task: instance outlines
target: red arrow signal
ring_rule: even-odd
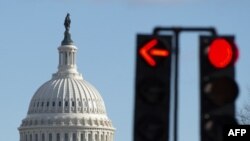
[[[167,57],[169,55],[169,51],[164,49],[160,49],[154,48],[158,43],[158,40],[157,39],[153,39],[151,40],[144,45],[139,51],[140,54],[143,58],[149,65],[153,67],[156,66],[156,62],[153,57],[154,56],[163,57]]]

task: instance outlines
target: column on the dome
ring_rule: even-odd
[[[69,52],[70,64],[71,68],[73,66],[73,62],[72,59],[73,61],[72,56],[72,52],[71,51]]]
[[[25,140],[23,141],[28,141],[27,137],[27,133],[25,133]]]
[[[63,52],[60,51],[60,56],[59,54],[60,57],[59,66],[63,65]]]
[[[108,141],[108,132],[106,132],[105,137],[104,135],[105,141]]]
[[[64,52],[64,58],[63,56],[64,65],[68,64],[67,63],[67,54],[68,53]]]
[[[98,141],[101,141],[101,131],[97,131],[97,133]]]
[[[110,133],[109,136],[109,141],[112,141],[112,133]]]
[[[41,131],[40,130],[37,132],[38,136],[38,141],[41,141]]]
[[[49,135],[48,134],[50,133],[46,132],[45,135],[45,141],[49,141]]]
[[[112,133],[110,133],[109,137],[109,141],[112,141]]]
[[[19,137],[19,141],[23,141],[23,133],[22,132],[18,135],[21,135]]]
[[[107,133],[106,137],[106,141],[110,141],[109,138],[109,133]]]
[[[58,134],[60,134],[60,141],[64,141],[64,133],[62,132]]]
[[[22,131],[20,134],[20,141],[24,141],[23,136],[24,138]]]
[[[71,51],[67,52],[69,53],[69,66],[71,66]]]
[[[68,141],[72,141],[72,132],[69,132],[68,134],[69,138]]]
[[[25,137],[24,141],[28,141],[28,134],[29,133],[25,132],[25,136],[24,139]]]
[[[95,141],[99,141],[98,138],[98,133],[99,132],[95,131],[95,135],[94,139]]]
[[[73,50],[72,55],[73,53],[72,57],[73,55],[73,60],[72,58],[73,62],[73,66],[75,66],[75,52]]]
[[[103,130],[102,134],[101,141],[105,141],[105,134],[106,134]]]
[[[91,140],[89,141],[95,141],[95,135],[94,131],[91,131]]]
[[[32,133],[30,133],[29,136],[29,141],[32,141]]]
[[[27,133],[25,131],[23,134],[23,141],[28,141]]]
[[[89,132],[86,131],[84,135],[85,139],[85,141],[89,141],[89,137],[88,139],[89,135]]]
[[[23,133],[21,131],[19,135],[21,135],[19,137],[19,141],[23,141]]]
[[[22,132],[22,136],[21,141],[25,141],[25,132]]]
[[[51,134],[52,136],[52,141],[56,141],[56,133],[55,132],[57,131],[52,130]],[[54,125],[54,122],[53,123]]]
[[[78,131],[76,131],[76,141],[80,141],[80,132]],[[78,125],[78,122],[77,123]]]
[[[67,59],[67,65],[70,65],[70,52],[68,50],[67,53],[68,59],[67,57],[68,61]]]
[[[88,136],[88,141],[92,141],[92,132],[90,130]]]
[[[112,141],[112,136],[110,132],[108,136],[108,141]]]
[[[111,136],[110,132],[108,132],[107,141],[111,141]]]
[[[59,50],[59,67],[61,64],[61,52]]]
[[[29,131],[27,131],[25,135],[25,141],[29,141]]]
[[[108,131],[107,133],[106,131],[104,140],[107,141],[108,141]]]
[[[111,136],[111,141],[114,141],[114,135],[112,131]]]

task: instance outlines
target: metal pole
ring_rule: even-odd
[[[208,32],[215,36],[217,35],[215,28],[211,27],[183,27],[185,28],[177,27],[157,27],[155,28],[154,29],[153,34],[156,35],[161,31],[172,31],[174,32],[175,44],[175,64],[174,87],[174,95],[176,95],[172,98],[174,98],[174,117],[173,115],[174,120],[173,139],[174,141],[178,141],[178,105],[178,72],[179,66],[178,68],[179,60],[179,37],[180,33],[184,31],[189,32]]]
[[[178,131],[178,74],[179,70],[178,72],[179,66],[178,68],[179,60],[179,35],[180,31],[179,29],[175,29],[174,31],[175,35],[174,33],[175,39],[175,74],[174,91],[175,89],[174,96],[175,94],[174,99],[174,141],[177,141],[178,139],[178,133],[177,135]]]

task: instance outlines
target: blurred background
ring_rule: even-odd
[[[136,33],[151,33],[155,26],[211,26],[216,27],[219,34],[234,34],[236,38],[236,42],[240,52],[239,60],[236,64],[236,77],[240,90],[240,94],[237,100],[237,112],[240,113],[250,101],[249,100],[250,81],[249,77],[250,67],[249,55],[250,51],[249,45],[250,21],[249,9],[250,1],[246,0],[236,1],[238,0],[86,0],[82,1],[58,0],[24,0],[20,1],[16,0],[0,0],[0,82],[1,95],[0,109],[1,113],[0,120],[0,141],[15,141],[19,140],[19,134],[17,129],[20,125],[22,120],[26,115],[29,103],[36,90],[45,82],[51,79],[51,75],[57,71],[58,59],[58,55],[57,48],[60,44],[63,38],[64,27],[63,24],[67,12],[71,13],[71,35],[74,42],[78,48],[77,61],[78,70],[82,73],[84,78],[95,86],[101,94],[105,102],[108,115],[116,128],[115,137],[115,141],[132,141],[133,126],[135,65]],[[199,77],[198,66],[199,62],[198,57],[198,34],[185,33],[181,35],[180,48],[180,69],[179,73],[180,77],[179,88],[179,128],[178,133],[179,137],[179,141],[199,141]]]

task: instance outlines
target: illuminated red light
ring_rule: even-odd
[[[162,57],[167,57],[169,55],[169,51],[164,49],[154,48],[158,44],[158,40],[157,39],[153,39],[148,42],[141,48],[139,52],[140,54],[150,66],[156,66],[156,62],[154,58],[153,57],[153,56]]]
[[[223,38],[219,38],[214,40],[213,41],[209,47],[208,52],[208,57],[210,62],[214,67],[219,68],[223,68],[227,67],[227,66],[235,61],[237,54],[236,50],[233,48],[236,48],[225,39]]]
[[[156,63],[152,57],[147,53],[147,51],[154,47],[158,42],[156,39],[154,39],[152,40],[145,45],[140,51],[140,53],[148,63],[149,65],[154,66],[156,65]]]
[[[150,53],[152,55],[157,56],[161,56],[165,57],[169,55],[169,52],[165,50],[159,49],[153,49],[155,50],[151,50]]]

